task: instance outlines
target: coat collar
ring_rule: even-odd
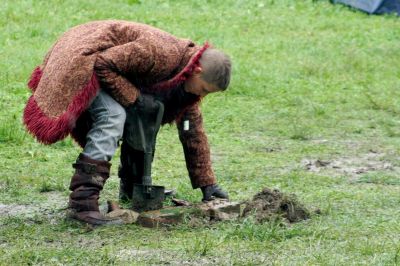
[[[187,65],[176,75],[172,78],[168,80],[162,81],[153,85],[149,88],[149,92],[155,92],[169,89],[174,88],[176,87],[187,79],[191,76],[195,68],[200,65],[200,58],[207,48],[208,49],[210,46],[207,41],[203,46],[198,52],[194,54]]]

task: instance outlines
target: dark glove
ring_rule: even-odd
[[[155,108],[157,111],[159,107],[157,104],[155,100],[156,100],[154,96],[150,94],[145,94],[141,93],[135,102],[135,108],[142,112],[154,112]]]
[[[212,184],[214,185],[210,185],[202,187],[201,186],[201,190],[203,194],[203,198],[202,201],[210,201],[215,199],[216,198],[229,199],[228,193],[224,191],[216,184]]]

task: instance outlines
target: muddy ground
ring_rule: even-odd
[[[367,153],[354,156],[341,157],[329,159],[306,159],[302,160],[301,164],[304,169],[311,172],[335,176],[348,176],[352,180],[357,180],[361,176],[368,173],[380,171],[384,171],[390,173],[400,173],[400,167],[394,164],[394,163],[387,159],[387,154],[378,152],[370,149]]]
[[[353,155],[325,159],[315,158],[305,158],[300,163],[300,167],[307,171],[320,174],[332,176],[346,176],[352,181],[356,181],[366,174],[377,172],[383,172],[395,175],[400,173],[400,166],[395,163],[397,158],[392,157],[395,155],[376,150],[371,149],[364,152]],[[283,217],[287,222],[297,222],[306,219],[310,216],[310,211],[305,208],[294,195],[287,195],[277,190],[266,188],[250,199],[244,202],[247,205],[243,211],[243,216],[254,215],[257,221],[265,221],[277,216]],[[39,215],[47,218],[54,224],[65,215],[65,210],[68,200],[68,196],[59,192],[48,192],[42,194],[47,198],[39,203],[22,205],[16,204],[4,204],[0,203],[0,218],[13,217],[34,217]],[[358,144],[348,143],[348,148],[355,151],[360,150],[361,146]]]
[[[241,218],[253,215],[257,222],[263,222],[278,218],[282,218],[291,223],[307,219],[310,217],[310,211],[305,208],[297,199],[295,195],[288,195],[283,193],[278,190],[272,190],[268,188],[264,188],[261,192],[257,193],[253,198],[241,203],[244,208],[242,212]],[[41,204],[29,205],[7,204],[0,204],[0,218],[13,217],[22,217],[28,220],[31,218],[33,219],[38,216],[49,221],[53,224],[57,223],[65,218],[67,199],[61,193],[53,192],[45,193],[48,200],[44,200]],[[201,219],[202,223],[210,221],[208,219]],[[197,220],[197,225],[199,225]]]
[[[67,198],[62,193],[58,192],[48,192],[43,194],[47,197],[43,202],[34,204],[4,204],[0,203],[0,218],[15,217],[25,218],[28,222],[31,219],[35,219],[39,216],[43,219],[48,219],[52,225],[53,224],[57,223],[66,216],[64,215],[67,203]]]

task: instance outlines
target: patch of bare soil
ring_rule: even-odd
[[[305,169],[311,172],[320,173],[324,173],[334,175],[344,175],[348,176],[352,178],[356,178],[361,175],[369,172],[376,171],[399,171],[398,167],[394,166],[391,162],[385,160],[385,154],[372,151],[362,155],[351,157],[346,157],[338,158],[330,160],[322,160],[318,159],[314,160],[306,159],[302,161],[302,164]]]
[[[9,217],[15,217],[32,218],[38,215],[51,221],[51,223],[55,223],[58,219],[66,205],[66,199],[61,193],[57,192],[49,192],[45,193],[46,199],[42,203],[36,204],[28,204],[24,205],[20,204],[0,204],[0,218]]]
[[[250,215],[255,215],[256,220],[260,222],[268,221],[277,217],[278,216],[285,218],[288,222],[292,223],[301,221],[310,218],[310,211],[303,206],[294,195],[287,195],[283,193],[276,189],[272,190],[268,188],[264,188],[263,190],[255,195],[252,200],[245,202],[246,207],[244,208],[242,216],[246,217]]]

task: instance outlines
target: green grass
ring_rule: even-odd
[[[146,265],[150,264],[263,265],[400,265],[400,183],[399,179],[400,125],[400,19],[392,16],[370,16],[327,1],[296,0],[240,1],[177,0],[163,1],[119,0],[113,1],[49,1],[19,0],[2,3],[0,11],[0,211],[0,265]],[[258,225],[250,218],[242,222],[229,222],[195,228],[184,225],[165,229],[147,229],[134,225],[92,229],[65,219],[62,210],[67,201],[69,180],[72,174],[71,164],[81,150],[69,139],[51,146],[42,146],[26,133],[21,123],[22,111],[30,93],[25,84],[33,70],[59,35],[74,25],[99,19],[123,19],[151,24],[184,38],[189,38],[199,43],[208,40],[231,55],[234,65],[231,87],[227,92],[208,96],[203,103],[204,120],[212,150],[213,165],[220,184],[229,191],[233,200],[247,199],[265,187],[278,188],[286,193],[295,193],[307,207],[321,209],[321,215],[314,215],[310,220],[288,226],[278,221]],[[175,127],[166,126],[160,132],[154,166],[154,183],[177,189],[179,197],[193,201],[200,201],[200,191],[191,189]],[[364,158],[371,150],[383,154],[382,163],[389,162],[392,167],[370,171],[355,176],[342,172],[335,174],[322,170],[318,172],[307,171],[302,163],[304,159],[341,160],[345,158]],[[116,199],[118,192],[117,155],[113,160],[112,175],[102,194],[101,200]],[[5,205],[25,210],[15,214],[6,216],[1,209]],[[360,162],[368,165],[368,159]]]

